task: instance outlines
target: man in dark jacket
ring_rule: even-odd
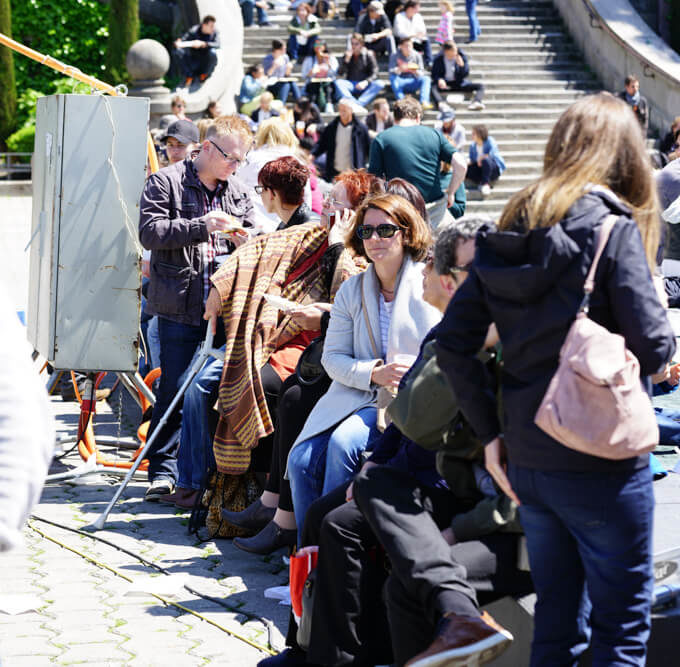
[[[147,313],[159,316],[160,355],[162,375],[148,435],[150,437],[180,386],[180,381],[205,335],[206,325],[202,318],[206,299],[210,288],[209,278],[219,266],[219,260],[247,239],[247,231],[233,232],[235,226],[252,227],[253,209],[246,186],[233,175],[244,160],[253,139],[247,124],[235,115],[217,119],[210,139],[204,141],[195,161],[188,159],[163,169],[149,177],[141,197],[139,231],[141,245],[151,252]],[[169,419],[148,454],[150,487],[146,499],[157,500],[162,495],[172,492],[177,473],[175,447],[172,436],[179,426],[180,415],[178,410]]]
[[[318,143],[314,149],[313,154],[316,158],[325,154],[324,179],[330,183],[337,174],[349,169],[358,169],[365,166],[367,159],[369,147],[369,139],[368,130],[365,125],[354,116],[352,109],[352,101],[343,97],[338,103],[338,115],[324,130]]]
[[[385,54],[390,55],[394,50],[394,45],[390,21],[385,14],[382,3],[378,0],[372,0],[367,7],[367,11],[359,19],[356,26],[356,31],[364,36],[365,45],[378,56]]]
[[[387,98],[381,97],[375,99],[373,103],[373,111],[366,116],[365,123],[369,131],[369,136],[372,141],[379,133],[393,126],[394,120]]]
[[[364,38],[359,32],[351,35],[351,48],[345,54],[339,65],[335,86],[338,98],[347,98],[364,108],[375,98],[382,89],[385,84],[376,80],[378,71],[375,55],[364,46]],[[355,94],[359,95],[357,100]]]
[[[649,118],[648,104],[646,98],[640,94],[640,87],[638,79],[633,75],[629,75],[625,78],[624,85],[624,90],[618,93],[618,97],[627,103],[632,109],[636,116],[645,136],[647,133]]]
[[[432,97],[441,108],[445,102],[443,94],[448,91],[461,92],[465,93],[470,92],[474,93],[474,97],[467,109],[474,110],[483,110],[485,106],[482,100],[484,92],[484,84],[471,82],[466,79],[469,74],[469,67],[467,55],[452,41],[446,41],[440,54],[435,57],[432,67]]]
[[[216,28],[216,18],[211,15],[206,15],[199,25],[195,25],[180,38],[175,41],[175,53],[179,60],[180,67],[185,78],[185,87],[189,87],[196,77],[202,82],[210,75],[217,62],[216,50],[220,47],[219,33]]]

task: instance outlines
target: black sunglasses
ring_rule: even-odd
[[[370,239],[374,233],[377,233],[378,237],[384,239],[393,237],[401,229],[396,225],[387,223],[383,223],[376,226],[366,225],[359,225],[356,229],[356,236],[363,241]]]
[[[267,189],[268,189],[266,186],[262,185],[257,185],[253,187],[255,188],[254,189],[257,194],[260,195]]]

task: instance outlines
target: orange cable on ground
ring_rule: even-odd
[[[0,32],[0,44],[18,53],[34,60],[56,71],[89,85],[93,88],[114,96],[122,96],[121,92],[118,88],[85,74],[77,68],[65,64],[48,55],[44,55],[12,39]],[[147,154],[151,173],[155,173],[159,168],[158,159],[151,134],[147,133]]]

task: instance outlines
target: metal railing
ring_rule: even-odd
[[[4,153],[0,152],[0,179],[10,179],[15,180],[17,175],[23,175],[30,179],[31,173],[31,167],[30,160],[33,153],[21,152],[8,152]]]

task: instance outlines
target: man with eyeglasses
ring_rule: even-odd
[[[139,230],[141,244],[151,252],[147,313],[159,317],[160,356],[162,373],[148,436],[152,434],[180,386],[180,381],[205,335],[207,323],[201,318],[210,288],[210,277],[229,253],[248,238],[247,227],[252,227],[254,215],[247,188],[234,174],[244,161],[252,143],[252,134],[246,122],[234,115],[218,117],[201,146],[199,155],[193,160],[189,158],[161,170],[149,177],[141,198]],[[149,452],[149,488],[145,498],[155,501],[173,491],[177,473],[175,431],[179,428],[181,417],[178,410],[169,419]]]

